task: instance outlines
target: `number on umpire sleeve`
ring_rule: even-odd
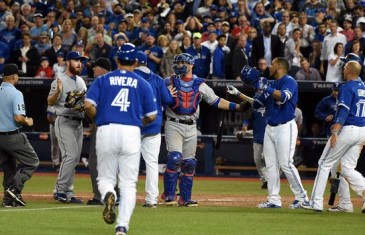
[[[120,111],[122,112],[126,112],[130,105],[130,101],[128,100],[129,94],[129,90],[124,88],[120,90],[120,91],[116,96],[113,101],[111,105],[120,107]]]

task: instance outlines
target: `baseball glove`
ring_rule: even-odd
[[[65,105],[64,105],[66,108],[73,109],[80,112],[84,111],[84,100],[86,95],[86,91],[69,91],[71,92],[67,92],[67,96],[65,101]]]

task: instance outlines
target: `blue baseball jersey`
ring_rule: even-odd
[[[345,120],[344,126],[349,125],[359,126],[361,127],[365,126],[365,86],[363,82],[359,79],[355,81],[353,80],[349,81],[343,85],[341,87],[339,91],[338,100],[338,109],[343,108],[348,109],[348,114]],[[337,115],[334,122],[337,123]]]
[[[141,128],[141,134],[157,134],[161,132],[161,128],[163,116],[163,105],[169,105],[173,102],[173,98],[165,84],[165,81],[158,75],[152,72],[149,68],[145,67],[139,67],[134,70],[136,74],[140,75],[143,78],[151,85],[154,95],[156,98],[157,109],[157,113],[155,121],[150,124]]]
[[[210,50],[206,47],[202,45],[200,49],[195,48],[193,45],[191,46],[185,50],[185,53],[187,53],[193,56],[195,60],[195,63],[193,68],[193,72],[196,76],[201,78],[205,78],[209,75],[210,69],[211,58],[211,54]]]
[[[328,115],[333,115],[333,117],[335,116],[337,108],[337,100],[333,95],[329,95],[322,99],[317,105],[315,109],[315,117],[320,120],[325,120]],[[329,135],[330,133],[330,128],[333,123],[333,120],[332,122],[326,123],[326,134]]]
[[[14,117],[16,115],[25,115],[25,106],[24,101],[23,94],[18,90],[10,83],[6,82],[2,82],[0,89],[0,132],[7,132],[12,131],[20,127],[19,123],[15,122]]]
[[[112,123],[136,126],[142,126],[142,118],[145,116],[149,116],[157,114],[156,99],[153,94],[153,91],[150,84],[137,74],[133,72],[122,70],[116,70],[101,76],[93,82],[87,94],[86,100],[88,101],[97,107],[97,112],[95,122],[98,126],[106,125]]]
[[[258,98],[254,100],[253,107],[256,108],[266,106],[267,118],[267,123],[272,126],[274,126],[288,122],[295,118],[295,110],[298,99],[298,87],[297,83],[294,78],[288,75],[284,75],[282,78],[273,81],[270,86],[274,89],[281,91],[281,96],[280,101],[276,101],[272,96],[266,92],[263,92]]]
[[[257,108],[253,108],[253,111],[249,119],[244,119],[242,123],[243,125],[252,126],[253,134],[253,142],[256,143],[263,144],[263,141],[265,132],[266,122],[267,122],[266,109],[265,107],[261,107]],[[256,93],[254,97],[256,99],[259,95]]]
[[[162,59],[163,55],[163,51],[161,48],[161,47],[154,45],[151,47],[146,46],[148,45],[144,45],[140,47],[139,50],[143,52],[147,50],[148,50],[156,57],[160,59]],[[159,73],[160,68],[160,64],[158,63],[157,63],[148,57],[147,58],[147,67],[150,69],[155,73]]]

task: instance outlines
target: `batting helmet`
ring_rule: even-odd
[[[177,75],[182,75],[187,73],[187,68],[186,64],[194,65],[195,61],[194,57],[191,55],[187,53],[182,53],[180,54],[175,56],[172,61],[173,67],[174,70]],[[177,65],[181,62],[184,63],[181,67],[180,67]]]
[[[249,66],[250,65],[245,65],[242,69],[240,75],[241,81],[246,84],[248,85],[255,86],[255,85],[260,77],[261,75],[260,71],[256,69]]]
[[[360,63],[360,57],[357,55],[353,53],[349,53],[346,57],[340,57],[340,60],[344,62],[345,63],[349,62],[350,61],[356,61]]]

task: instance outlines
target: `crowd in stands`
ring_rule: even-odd
[[[194,74],[200,77],[210,79],[239,79],[240,69],[247,64],[257,67],[266,75],[273,58],[280,56],[287,58],[290,64],[290,74],[298,80],[319,80],[335,82],[342,80],[342,58],[351,53],[355,53],[363,64],[365,52],[365,0],[197,0],[136,0],[132,1],[122,0],[47,0],[0,0],[0,74],[5,63],[16,63],[23,72],[25,77],[52,78],[65,69],[64,56],[71,50],[77,50],[90,60],[84,62],[81,76],[92,77],[91,62],[100,57],[109,58],[116,69],[115,58],[119,47],[124,43],[132,42],[148,55],[148,68],[166,78],[172,74],[171,59],[177,54],[184,52],[194,55],[195,61]]]

